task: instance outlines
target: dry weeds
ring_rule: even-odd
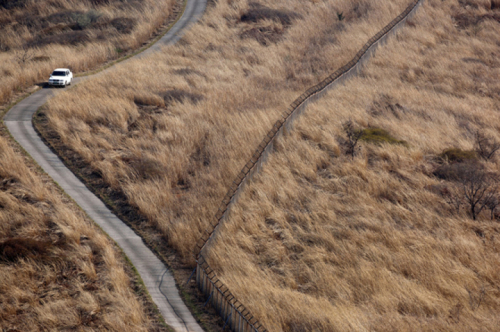
[[[262,171],[243,192],[228,221],[219,230],[216,243],[208,249],[210,264],[231,290],[270,331],[498,331],[500,324],[500,223],[483,211],[474,222],[467,208],[454,209],[442,194],[452,187],[451,182],[438,179],[433,173],[440,165],[442,152],[452,148],[468,151],[473,149],[478,129],[499,141],[500,80],[500,24],[493,18],[499,14],[483,1],[428,0],[404,30],[382,47],[360,76],[333,90],[317,103],[311,106],[289,134],[279,142]],[[406,141],[408,146],[361,142],[361,152],[353,159],[341,152],[342,123],[350,119],[363,128],[382,128],[398,139]],[[488,172],[499,173],[500,167],[497,157],[483,162]],[[456,17],[487,17],[469,26],[461,26]]]
[[[272,4],[241,1],[219,1],[186,36],[179,45],[168,47],[163,54],[155,54],[144,60],[128,62],[107,73],[106,77],[97,78],[53,99],[43,111],[62,142],[83,158],[85,170],[88,174],[98,174],[110,187],[110,196],[123,193],[131,205],[139,210],[146,219],[159,230],[169,244],[180,252],[182,259],[190,260],[194,244],[215,214],[217,206],[232,181],[286,104],[311,84],[347,62],[367,40],[402,11],[409,4],[404,0],[374,5],[368,1],[341,1],[307,2],[295,0],[282,0]],[[266,44],[246,33],[251,29],[281,32],[279,38],[270,38]],[[343,12],[346,18],[339,22],[338,12]]]
[[[210,262],[227,285],[263,324],[272,331],[409,330],[495,330],[499,326],[499,225],[484,215],[473,222],[464,210],[455,211],[434,188],[447,185],[434,176],[437,156],[449,148],[472,149],[477,128],[499,140],[497,120],[499,107],[498,50],[500,29],[490,1],[429,0],[402,32],[388,41],[361,76],[336,89],[307,112],[290,135],[280,142],[261,175],[245,190],[239,204],[217,236],[219,240],[210,251]],[[259,13],[248,14],[261,6],[243,1],[219,1],[179,44],[143,61],[132,61],[109,73],[108,77],[93,80],[55,98],[43,111],[60,140],[83,158],[85,170],[101,177],[110,187],[110,195],[122,193],[186,260],[232,181],[283,108],[299,94],[349,60],[364,43],[409,4],[405,1],[375,3],[366,1],[305,2],[281,0]],[[350,118],[363,128],[380,128],[407,145],[361,143],[362,151],[353,159],[342,155],[339,138],[342,134],[342,124]],[[471,16],[471,25],[460,25],[459,15]],[[491,171],[498,171],[496,160],[484,162]]]
[[[143,303],[132,290],[133,280],[125,271],[123,259],[114,246],[80,211],[75,211],[70,202],[26,166],[22,157],[11,148],[4,137],[0,138],[0,331],[35,331],[76,329],[90,331],[112,330],[117,331],[145,331],[158,329],[147,314]]]
[[[115,59],[140,46],[150,38],[153,32],[161,26],[173,11],[176,1],[172,0],[155,1],[151,0],[142,1],[134,0],[119,1],[115,0],[98,1],[88,0],[81,1],[75,0],[36,1],[18,0],[18,1],[0,1],[0,103],[6,102],[12,94],[12,90],[21,90],[36,83],[46,81],[51,71],[58,67],[69,67],[75,72],[88,71],[110,60]]]

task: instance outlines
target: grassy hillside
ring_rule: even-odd
[[[131,61],[100,77],[61,94],[49,102],[37,119],[46,138],[72,162],[75,170],[98,186],[128,214],[132,206],[142,220],[139,227],[154,227],[168,244],[179,252],[182,259],[192,262],[193,245],[215,214],[217,207],[231,182],[285,106],[312,84],[347,62],[367,40],[402,11],[409,4],[404,0],[374,4],[369,1],[313,1],[283,0],[268,4],[243,1],[220,1],[210,8],[200,24],[193,27],[179,45],[169,47],[164,53],[152,55],[145,61]]]
[[[155,1],[151,0],[140,1],[136,0],[36,0],[0,0],[0,103],[5,103],[13,92],[47,79],[51,71],[57,67],[68,67],[77,72],[92,69],[109,60],[122,56],[131,50],[137,48],[150,38],[153,32],[175,16],[174,10],[179,10],[182,1],[168,0]]]
[[[486,1],[428,0],[404,30],[382,47],[360,76],[333,90],[315,104],[296,122],[295,129],[280,141],[263,170],[245,190],[229,219],[219,230],[216,243],[208,250],[210,264],[229,288],[270,331],[497,331],[500,324],[500,234],[499,211],[476,206],[477,217],[474,221],[464,193],[473,182],[476,189],[489,178],[496,180],[491,192],[494,203],[498,200],[499,154],[484,153],[500,146],[500,61],[500,10]],[[351,119],[355,132],[365,130],[354,158],[347,154],[345,123]]]
[[[147,307],[143,301],[132,289],[137,286],[135,278],[114,245],[69,201],[56,190],[50,180],[42,177],[27,166],[19,153],[14,151],[5,138],[0,135],[0,331],[84,330],[89,331],[158,331],[163,329],[154,322],[158,320],[152,312],[148,313]]]

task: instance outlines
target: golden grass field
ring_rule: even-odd
[[[1,0],[0,5],[0,103],[5,103],[14,92],[47,80],[49,75],[54,68],[67,67],[76,72],[89,71],[110,60],[115,59],[139,47],[151,37],[154,31],[164,24],[173,12],[175,5],[179,6],[175,0],[164,0],[160,1],[148,0],[143,1],[131,0],[120,1],[116,0],[39,0],[35,1],[25,0]]]
[[[5,137],[0,137],[0,331],[60,331],[64,330],[99,331],[158,331],[163,329],[155,323],[156,317],[149,317],[144,301],[133,290],[136,280],[117,248],[71,201],[60,193],[46,176],[41,176],[39,172],[28,167],[23,157],[11,147]]]
[[[458,214],[435,189],[450,186],[449,182],[437,178],[432,172],[439,166],[437,155],[450,148],[473,149],[475,131],[480,130],[500,141],[500,76],[500,12],[481,7],[461,6],[455,1],[428,0],[404,30],[382,47],[360,76],[333,90],[306,111],[305,115],[296,122],[294,130],[280,140],[262,171],[244,191],[225,224],[219,229],[216,243],[208,249],[209,263],[228,287],[270,331],[498,331],[500,324],[500,225],[486,210],[473,222],[464,206]],[[353,159],[343,154],[339,138],[344,136],[341,124],[350,119],[361,128],[377,127],[408,143],[408,147],[400,145],[361,143],[361,152]],[[485,163],[492,173],[500,170],[498,157]],[[467,26],[466,21],[477,22]]]
[[[130,61],[93,80],[82,84],[52,99],[42,111],[57,139],[82,157],[84,172],[102,177],[109,187],[110,196],[120,193],[153,224],[185,260],[192,260],[193,246],[213,215],[227,188],[286,104],[317,80],[349,60],[367,40],[407,6],[406,0],[374,6],[367,1],[353,2],[307,2],[288,0],[274,3],[271,9],[243,2],[219,2],[207,12],[201,23],[194,26],[179,45],[170,47],[163,53],[152,55],[146,60]],[[345,19],[339,23],[337,13],[343,13]]]
[[[280,141],[261,173],[244,191],[225,224],[219,229],[216,244],[209,248],[209,262],[229,288],[270,331],[427,331],[493,331],[499,327],[499,224],[484,213],[474,222],[463,209],[457,214],[434,189],[448,185],[433,175],[439,164],[438,155],[448,148],[472,149],[474,131],[480,129],[500,141],[497,111],[499,107],[498,63],[500,13],[490,1],[428,0],[403,30],[380,49],[360,76],[333,90],[295,123],[296,129]],[[52,99],[40,114],[47,119],[46,133],[55,147],[61,143],[82,158],[77,171],[100,179],[107,185],[110,198],[122,196],[153,226],[185,262],[191,262],[193,246],[213,216],[228,187],[279,115],[294,98],[350,60],[361,46],[409,5],[407,0],[376,3],[365,1],[308,1],[284,0],[263,4],[221,0],[189,31],[180,44],[140,61],[131,61]],[[342,123],[351,118],[360,128],[381,127],[408,145],[361,143],[361,152],[353,160],[343,155],[341,145]],[[497,159],[483,162],[491,172],[498,172]]]

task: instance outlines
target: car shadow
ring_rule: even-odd
[[[43,88],[44,89],[49,89],[52,87],[47,83],[49,82],[42,82],[40,83],[36,83],[35,85]]]

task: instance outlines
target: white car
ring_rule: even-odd
[[[64,87],[71,84],[73,78],[73,74],[69,69],[65,68],[59,68],[54,70],[49,79],[48,84],[51,86],[60,86]]]

